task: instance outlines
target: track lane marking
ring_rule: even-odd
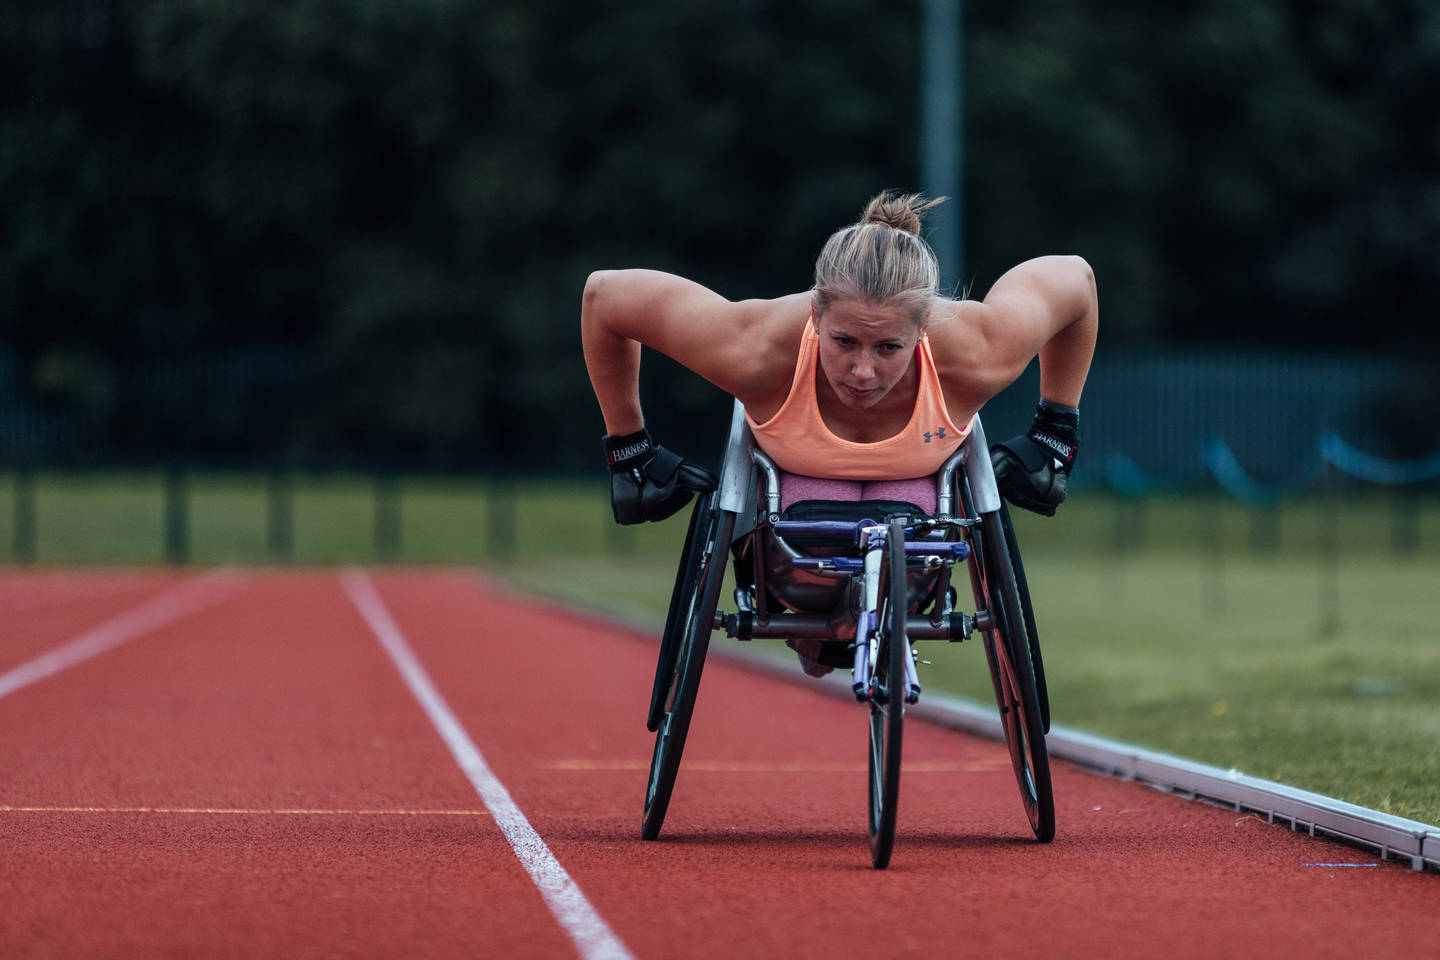
[[[108,651],[138,637],[151,633],[217,602],[244,576],[229,567],[191,578],[55,648],[0,675],[0,698]]]
[[[393,663],[514,850],[556,920],[586,960],[634,960],[633,956],[600,916],[514,802],[425,671],[364,571],[350,568],[340,575],[341,585]]]

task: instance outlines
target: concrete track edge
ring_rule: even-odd
[[[1269,822],[1375,851],[1381,858],[1408,861],[1414,870],[1440,870],[1440,827],[1410,820],[1296,788],[1053,724],[1045,742],[1049,755],[1105,775],[1138,782],[1182,797],[1264,817]],[[996,709],[965,698],[927,691],[910,712],[928,722],[995,740],[1004,740]],[[730,645],[712,645],[711,653],[775,677],[853,701],[846,674],[841,671],[820,681],[804,676],[796,664]]]
[[[1401,818],[1319,794],[1053,724],[1045,742],[1049,755],[1101,774],[1142,783],[1190,799],[1265,817],[1268,822],[1375,851],[1383,859],[1407,860],[1415,871],[1440,871],[1440,826]],[[792,656],[772,657],[737,642],[716,643],[713,637],[709,654],[824,694],[854,701],[843,670],[819,681],[803,674]],[[996,708],[952,695],[929,692],[910,711],[927,722],[996,740],[1004,739]],[[505,583],[503,578],[481,577],[533,602],[559,603],[578,618],[630,632],[646,642],[657,642],[660,626],[583,607],[561,597],[543,597]]]
[[[1382,859],[1407,859],[1414,870],[1440,869],[1440,828],[1391,815],[1233,770],[1226,770],[1053,724],[1045,742],[1050,755],[1106,775],[1143,783],[1194,800],[1200,800],[1240,812],[1257,814],[1276,824],[1375,850]],[[934,723],[999,739],[1003,737],[996,711],[960,698],[931,694],[928,703],[916,704],[915,713]]]

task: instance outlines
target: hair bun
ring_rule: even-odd
[[[887,190],[872,198],[867,205],[860,222],[864,224],[882,224],[918,237],[921,230],[921,214],[944,201],[945,197],[928,200],[920,193],[904,194]]]

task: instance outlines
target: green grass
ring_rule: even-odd
[[[186,476],[185,542],[187,562],[209,564],[397,562],[420,564],[496,564],[552,550],[623,556],[669,552],[672,536],[666,527],[618,528],[610,521],[607,494],[599,484],[563,480],[487,480],[401,477],[398,484],[399,541],[387,544],[378,537],[376,478],[352,473],[285,477],[277,498],[263,474],[203,473]],[[60,565],[163,563],[166,559],[166,510],[164,478],[159,472],[44,471],[36,474],[33,490],[34,563]],[[0,471],[0,564],[25,560],[17,545],[16,476]],[[272,544],[270,529],[272,510],[284,519],[281,537]]]
[[[1352,559],[1340,566],[1338,630],[1330,626],[1317,599],[1323,580],[1308,562],[1230,557],[1222,570],[1199,575],[1189,557],[1154,555],[1091,564],[1068,558],[1033,557],[1030,564],[1054,716],[1064,724],[1325,793],[1403,816],[1440,823],[1440,651],[1424,598],[1440,580],[1440,563],[1432,559],[1403,567],[1375,558]],[[932,676],[937,685],[976,697],[990,696],[981,661],[937,656]]]
[[[1440,503],[1374,496],[1311,499],[1261,514],[1219,497],[1178,497],[1135,504],[1082,493],[1052,521],[1019,513],[1016,522],[1036,600],[1055,722],[1291,784],[1429,823],[1440,823]],[[392,562],[478,564],[523,588],[657,628],[664,615],[684,527],[683,515],[665,524],[620,528],[612,524],[602,483],[554,481],[488,483],[463,479],[402,478],[399,483],[399,542],[377,542],[377,483],[367,475],[295,476],[289,486],[289,550],[275,551],[268,529],[273,504],[265,478],[254,474],[206,474],[188,478],[188,555],[195,564]],[[34,495],[36,561],[46,564],[153,564],[165,561],[165,503],[160,475],[57,473],[39,474]],[[979,644],[921,645],[925,686],[989,700],[989,681]],[[0,473],[0,563],[16,561],[14,479]]]
[[[163,540],[157,533],[162,529],[164,505],[160,475],[136,474],[67,474],[43,476],[37,483],[36,539],[40,547],[36,559],[43,563],[75,563],[82,558],[94,563],[154,563],[163,560]],[[5,546],[10,546],[14,539],[10,521],[14,519],[13,498],[4,513]]]
[[[1054,718],[1058,723],[1289,784],[1427,823],[1440,823],[1440,646],[1428,597],[1440,580],[1440,560],[1432,558],[1399,564],[1375,557],[1346,560],[1340,568],[1339,629],[1325,629],[1316,599],[1320,578],[1308,561],[1230,557],[1222,571],[1202,572],[1184,556],[1044,557],[1027,550]],[[504,571],[513,584],[654,626],[662,621],[674,563],[657,558],[607,564],[598,569],[572,557],[511,564]],[[918,650],[933,665],[920,667],[926,689],[943,690],[990,702],[990,682],[980,646],[925,643]]]

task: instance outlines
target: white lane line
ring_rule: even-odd
[[[522,813],[449,707],[411,649],[368,577],[362,571],[348,570],[341,574],[342,586],[396,666],[400,674],[501,829],[554,916],[586,960],[633,960],[633,955],[606,924]]]
[[[54,649],[7,672],[0,676],[0,699],[12,693],[136,638],[155,631],[173,622],[215,604],[241,576],[232,569],[222,568],[206,574],[191,578]]]

